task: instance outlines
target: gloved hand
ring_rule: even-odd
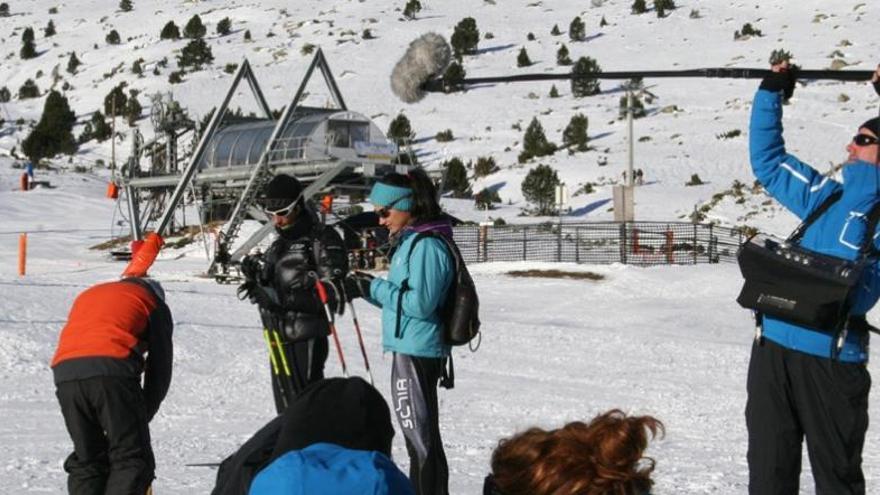
[[[241,259],[240,270],[245,279],[249,281],[254,281],[258,280],[261,269],[261,264],[262,260],[260,255],[247,255]]]
[[[783,92],[784,100],[790,99],[794,92],[798,67],[794,65],[790,66],[786,63],[773,66],[773,72],[766,76],[760,84],[760,88],[770,91],[779,92]]]
[[[370,297],[370,289],[372,281],[374,278],[371,274],[359,271],[355,271],[348,274],[344,280],[344,290],[347,300],[350,301],[356,298]]]
[[[273,312],[281,309],[278,305],[260,285],[253,281],[246,281],[237,288],[237,293],[240,300],[249,299],[253,304],[257,304],[262,308]]]

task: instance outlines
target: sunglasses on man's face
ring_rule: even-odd
[[[858,134],[853,137],[852,142],[858,146],[862,146],[861,147],[873,145],[880,143],[880,140],[876,137],[865,134]]]
[[[262,204],[263,210],[267,215],[284,217],[290,215],[296,207],[298,199],[291,202],[288,200],[264,200]]]

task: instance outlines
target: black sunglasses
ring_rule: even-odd
[[[853,137],[852,142],[858,146],[862,147],[876,144],[880,143],[880,141],[876,137],[865,134],[858,134]]]
[[[389,204],[381,208],[375,210],[375,212],[380,218],[385,219],[390,216],[390,209],[399,202],[405,199],[410,197],[410,195],[406,195],[395,200]]]

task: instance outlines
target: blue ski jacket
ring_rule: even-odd
[[[250,486],[249,495],[310,495],[314,494],[335,495],[415,495],[411,483],[390,459],[381,452],[349,449],[330,443],[315,443],[301,450],[290,451],[279,457],[259,472]]]
[[[880,167],[864,161],[852,161],[843,165],[843,184],[820,173],[786,151],[783,137],[781,93],[759,90],[755,96],[751,115],[749,144],[751,165],[755,175],[770,195],[802,220],[818,207],[834,192],[842,189],[842,196],[806,230],[799,244],[807,249],[849,260],[855,259],[868,231],[867,215],[880,199]],[[763,320],[763,336],[786,348],[821,357],[831,357],[833,335],[828,332],[801,326],[765,316]],[[851,315],[863,315],[872,308],[880,296],[880,270],[876,262],[867,266],[852,304]],[[838,358],[845,362],[865,362],[868,358],[867,339],[851,331]],[[875,248],[880,245],[876,231],[873,240]]]
[[[443,240],[431,237],[422,239],[413,247],[412,243],[421,229],[407,229],[400,234],[398,246],[392,257],[387,279],[376,278],[371,282],[370,299],[372,303],[382,308],[383,350],[421,357],[447,357],[450,352],[450,346],[444,343],[442,336],[443,324],[438,313],[451,286],[455,268],[453,260]],[[398,298],[404,280],[408,280],[408,290],[404,291],[402,299]],[[402,306],[399,331],[397,327],[398,304],[399,299]]]

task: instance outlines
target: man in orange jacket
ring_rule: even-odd
[[[83,291],[75,300],[51,364],[58,398],[67,429],[74,444],[74,451],[63,464],[68,476],[68,489],[70,494],[99,494],[140,495],[147,492],[154,478],[155,464],[151,446],[148,424],[156,413],[168,390],[172,373],[172,336],[173,324],[170,311],[164,300],[164,291],[157,281],[143,277],[130,277],[117,281],[97,284]],[[144,374],[143,387],[139,378]]]

